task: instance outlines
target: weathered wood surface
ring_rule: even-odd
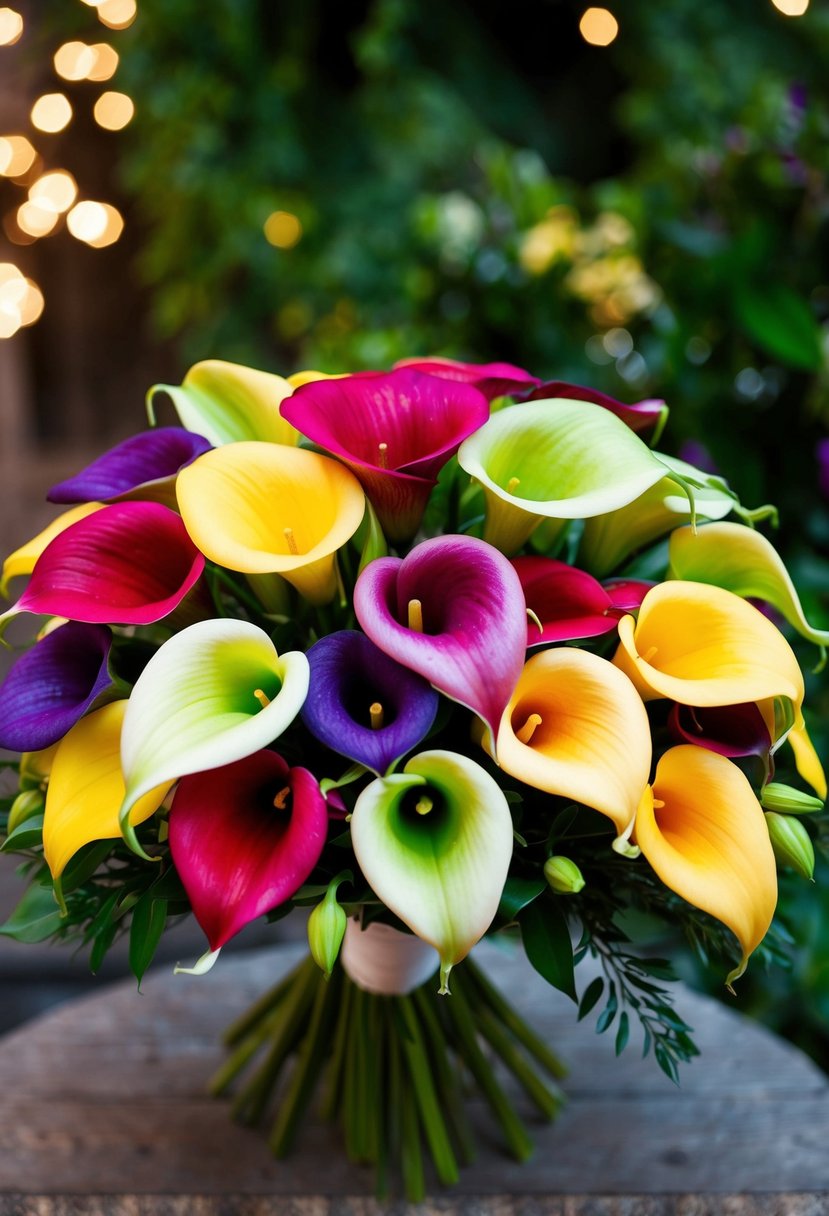
[[[276,1210],[301,1216],[365,1216],[398,1208],[372,1202],[369,1172],[348,1164],[332,1129],[313,1120],[306,1125],[293,1157],[281,1163],[269,1157],[263,1133],[231,1124],[226,1104],[204,1096],[204,1082],[221,1059],[220,1030],[296,959],[302,947],[283,946],[224,960],[201,980],[158,971],[147,977],[142,995],[126,982],[52,1012],[0,1040],[0,1214],[16,1213],[238,1213],[249,1216]],[[829,1085],[825,1076],[798,1051],[711,1000],[683,991],[679,1010],[693,1024],[703,1057],[684,1070],[681,1090],[672,1085],[632,1047],[617,1061],[610,1036],[597,1037],[591,1022],[576,1024],[573,1006],[538,978],[522,959],[485,946],[478,952],[491,974],[568,1061],[568,1105],[555,1125],[534,1124],[537,1148],[533,1161],[521,1167],[505,1156],[484,1110],[473,1110],[481,1152],[453,1195],[422,1210],[574,1216],[733,1213],[775,1213],[805,1216],[829,1210],[820,1194],[829,1191]]]

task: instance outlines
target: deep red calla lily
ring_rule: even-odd
[[[521,394],[540,384],[539,378],[519,367],[503,362],[481,364],[467,363],[439,356],[422,358],[411,358],[398,361],[393,367],[421,371],[439,378],[470,384],[480,390],[490,401],[499,396]]]
[[[613,601],[601,584],[589,574],[566,563],[542,556],[523,556],[511,560],[523,588],[528,610],[537,616],[542,628],[530,617],[528,624],[527,647],[603,635],[616,629],[618,617],[612,613]]]
[[[620,402],[610,396],[592,388],[559,381],[549,381],[541,384],[530,392],[525,400],[536,400],[560,398],[590,402],[606,408],[622,420],[636,433],[653,431],[653,443],[657,440],[667,418],[668,408],[662,399],[648,399],[631,405]]]

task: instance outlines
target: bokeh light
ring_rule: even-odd
[[[270,214],[264,223],[264,234],[269,243],[277,248],[286,249],[293,248],[300,240],[303,232],[302,225],[298,217],[292,213],[286,211],[278,210]]]
[[[0,45],[6,46],[15,44],[23,34],[24,22],[20,13],[8,7],[1,7],[0,12]]]
[[[68,210],[77,198],[77,185],[71,174],[62,170],[48,172],[41,177],[29,188],[29,200],[37,206],[40,210],[60,214]]]
[[[15,178],[23,175],[31,168],[35,161],[37,154],[35,149],[31,143],[25,136],[11,136],[0,137],[0,175]]]
[[[131,98],[125,94],[114,91],[107,91],[98,98],[95,104],[93,113],[96,121],[102,128],[114,131],[121,130],[130,122],[135,112],[135,108]]]
[[[772,0],[773,5],[783,14],[787,16],[802,16],[808,9],[810,0]]]
[[[134,22],[137,12],[136,0],[104,0],[96,6],[99,20],[105,25],[113,29],[125,29]]]
[[[109,204],[85,199],[72,208],[67,217],[67,224],[71,235],[95,248],[103,248],[117,241],[124,229],[124,221],[119,211]]]
[[[97,43],[89,48],[95,55],[94,64],[88,72],[86,78],[91,81],[100,82],[111,79],[117,70],[119,63],[119,56],[117,51],[110,45],[106,43]]]
[[[17,211],[17,223],[22,231],[32,237],[37,238],[48,235],[55,227],[58,221],[59,215],[57,211],[44,208],[32,201],[27,201],[20,206]]]
[[[60,46],[53,56],[54,67],[57,74],[64,79],[70,81],[78,81],[86,79],[96,63],[97,55],[95,49],[80,41],[70,41]]]
[[[32,124],[39,130],[49,133],[56,133],[64,129],[70,121],[73,114],[72,107],[67,97],[61,93],[44,94],[34,103],[31,113]]]
[[[611,44],[615,39],[619,31],[619,26],[617,20],[609,10],[601,7],[589,7],[583,14],[579,24],[579,30],[585,41],[592,45],[604,47]]]

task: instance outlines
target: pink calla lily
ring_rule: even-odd
[[[530,400],[556,398],[565,398],[571,400],[580,400],[599,405],[607,409],[623,421],[636,433],[652,432],[652,443],[657,442],[667,420],[668,408],[662,399],[649,399],[630,405],[620,402],[608,395],[592,388],[559,381],[545,382],[532,390],[526,399]]]
[[[512,560],[512,564],[518,574],[526,600],[527,608],[540,623],[531,617],[528,623],[527,647],[597,636],[614,631],[619,617],[613,614],[613,600],[600,583],[590,575],[563,562],[540,556],[522,556]]]
[[[313,775],[303,768],[290,768],[280,755],[265,749],[230,765],[181,778],[170,810],[169,839],[172,857],[198,922],[206,934],[212,953],[217,951],[248,923],[284,902],[305,882],[317,863],[326,839],[328,816],[326,802]]]
[[[523,369],[509,363],[499,362],[483,364],[467,363],[444,357],[433,357],[403,359],[394,364],[395,369],[403,368],[422,372],[444,379],[472,385],[484,394],[490,401],[500,396],[523,394],[540,384],[540,380]]]
[[[414,548],[405,559],[381,558],[369,564],[358,578],[354,594],[354,608],[359,624],[379,649],[428,680],[438,691],[473,710],[488,725],[494,739],[501,716],[522,671],[527,637],[526,606],[518,575],[507,559],[490,545],[468,536],[442,536],[425,541]]]
[[[471,385],[447,381],[406,368],[388,373],[367,373],[303,383],[280,405],[282,416],[312,441],[343,461],[358,477],[377,514],[385,534],[393,541],[408,540],[416,530],[439,472],[465,438],[484,424],[490,414],[486,397]]]

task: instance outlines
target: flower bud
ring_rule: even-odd
[[[25,821],[44,812],[45,798],[43,792],[38,789],[28,789],[19,793],[12,803],[9,813],[6,832],[9,834]]]
[[[768,811],[765,816],[772,846],[778,864],[790,867],[803,877],[812,880],[815,861],[814,847],[806,829],[797,818]]]
[[[567,857],[554,855],[547,860],[544,866],[544,875],[551,889],[558,894],[575,894],[582,890],[585,885],[585,880],[578,866]]]
[[[771,782],[762,789],[760,800],[763,808],[770,811],[796,815],[814,813],[823,809],[824,802],[815,796],[778,782]]]
[[[307,926],[307,932],[310,950],[313,958],[328,979],[337,960],[345,932],[347,920],[346,913],[337,900],[337,889],[342,881],[350,878],[349,874],[339,876],[330,883],[323,899],[311,912]]]

